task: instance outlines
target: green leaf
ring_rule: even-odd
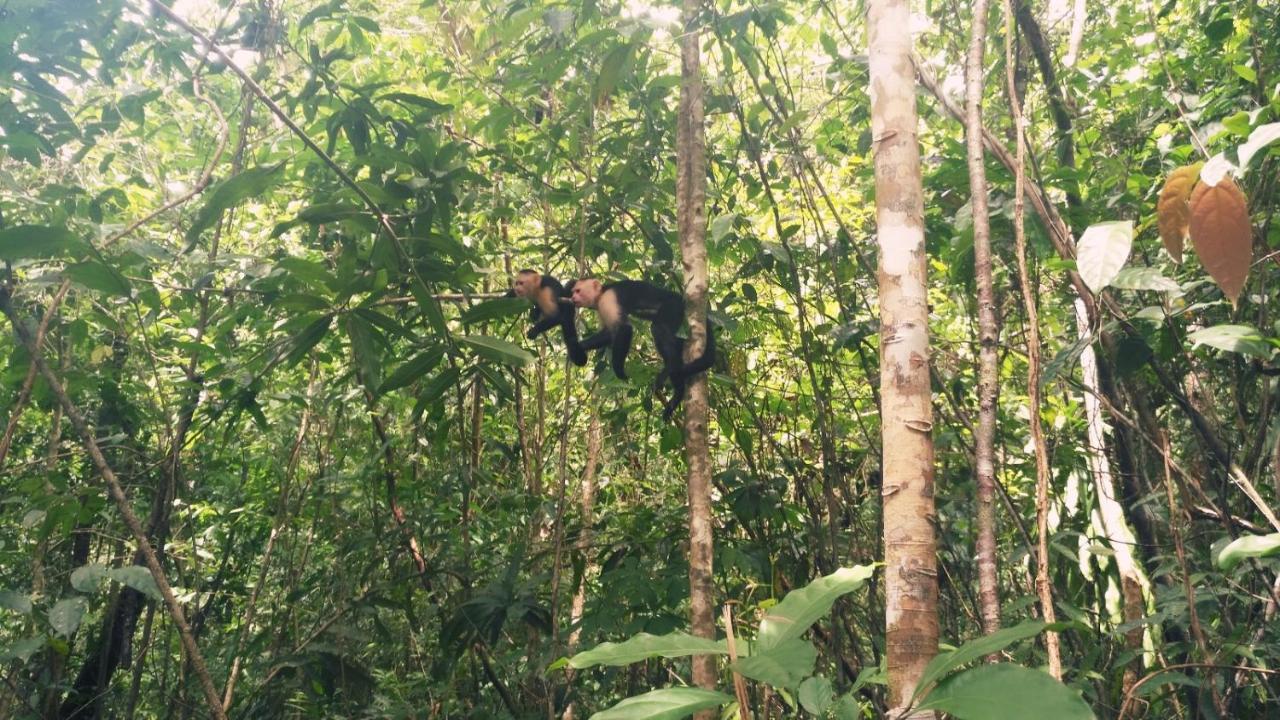
[[[490,336],[473,335],[461,338],[462,342],[472,347],[478,355],[492,361],[504,364],[523,367],[534,361],[535,357],[531,353],[508,341]]]
[[[1077,244],[1077,266],[1080,275],[1090,290],[1096,293],[1108,286],[1123,267],[1128,258],[1131,249],[1133,237],[1133,223],[1128,221],[1115,221],[1092,225],[1084,232]]]
[[[9,610],[22,614],[30,614],[33,607],[30,597],[25,594],[10,590],[0,590],[0,607]]]
[[[1044,387],[1060,375],[1072,369],[1084,351],[1095,339],[1092,334],[1087,334],[1082,337],[1078,337],[1069,345],[1061,350],[1045,365],[1039,381],[1040,387]]]
[[[623,76],[634,53],[634,44],[628,43],[614,48],[606,55],[601,64],[601,68],[593,90],[593,103],[598,105],[608,99]]]
[[[468,309],[461,315],[460,320],[463,324],[471,324],[514,315],[529,307],[529,302],[522,298],[509,298],[503,297],[482,302]]]
[[[1259,126],[1251,132],[1246,142],[1240,145],[1237,149],[1239,167],[1242,171],[1246,170],[1253,156],[1260,150],[1280,140],[1280,121]]]
[[[1177,292],[1182,289],[1177,282],[1165,276],[1157,269],[1148,267],[1134,267],[1121,269],[1112,281],[1111,286],[1122,289],[1131,290],[1144,290],[1166,292]]]
[[[758,651],[765,651],[778,646],[786,640],[800,637],[818,619],[828,614],[836,599],[861,587],[873,572],[873,566],[858,566],[851,568],[842,568],[827,576],[816,580],[805,587],[793,591],[770,610],[761,622],[757,640]]]
[[[209,195],[186,234],[187,246],[193,246],[198,242],[200,234],[218,222],[226,211],[247,199],[263,194],[277,182],[277,175],[285,164],[281,163],[273,166],[251,168],[221,182]]]
[[[59,634],[68,638],[79,626],[87,609],[87,603],[80,596],[61,600],[50,609],[48,616],[51,627]]]
[[[111,579],[135,590],[155,600],[162,600],[163,598],[155,581],[148,568],[136,564],[112,569],[107,573]]]
[[[115,296],[130,297],[132,289],[127,279],[114,269],[96,260],[89,260],[66,267],[63,272],[71,280],[87,288]]]
[[[441,397],[448,389],[456,384],[461,374],[461,369],[457,367],[447,368],[425,385],[419,397],[418,402],[423,405],[433,402]]]
[[[920,690],[926,689],[943,676],[968,663],[999,651],[1012,644],[1037,635],[1047,627],[1045,623],[1037,621],[1027,621],[1009,628],[1003,628],[986,636],[967,642],[955,650],[937,655],[926,667],[917,685],[917,696]]]
[[[862,716],[861,709],[852,692],[841,697],[835,704],[833,711],[836,720],[859,720]]]
[[[378,389],[378,394],[385,394],[409,385],[438,366],[444,354],[444,347],[436,346],[423,351],[398,367],[386,378]]]
[[[750,657],[743,658],[734,664],[734,668],[742,675],[768,684],[780,688],[794,689],[807,677],[813,673],[818,652],[812,643],[798,638],[791,638],[765,651],[756,649]]]
[[[701,654],[727,654],[727,647],[724,641],[717,641],[698,637],[682,632],[675,632],[659,636],[646,633],[641,633],[621,643],[605,642],[590,650],[579,653],[568,659],[568,666],[579,669],[597,665],[616,666],[625,665],[656,657],[672,658]]]
[[[1247,535],[1236,539],[1223,548],[1220,552],[1217,559],[1217,565],[1226,572],[1233,569],[1247,558],[1280,556],[1280,533],[1273,533],[1265,536]]]
[[[15,659],[25,662],[45,646],[46,640],[44,636],[37,636],[17,641],[0,650],[0,662],[7,662]]]
[[[606,710],[593,714],[590,720],[680,720],[700,710],[715,708],[733,701],[732,697],[720,693],[699,688],[687,687],[679,687],[656,690],[624,700]]]
[[[377,349],[376,341],[377,335],[371,324],[367,321],[353,314],[347,316],[346,321],[347,330],[352,349],[360,371],[361,382],[371,391],[376,390],[381,382],[381,357]]]
[[[60,227],[33,225],[20,225],[14,227],[0,230],[0,261],[11,261],[35,258],[48,258],[69,255],[73,249],[84,248],[78,237],[65,227]]]
[[[920,706],[919,710],[942,710],[958,720],[1024,720],[1028,718],[1050,718],[1054,720],[1093,720],[1094,714],[1077,692],[1042,672],[1006,663],[983,665],[950,678],[931,692]]]
[[[312,322],[295,336],[291,342],[292,347],[286,359],[286,365],[292,365],[298,362],[327,334],[333,319],[333,315],[326,315]]]
[[[733,230],[733,226],[738,218],[736,212],[718,216],[710,223],[709,230],[713,243],[718,243]]]
[[[451,105],[444,104],[430,98],[406,92],[393,92],[382,96],[378,99],[391,101],[418,107],[429,116],[446,113],[452,109]]]
[[[803,681],[798,690],[798,699],[803,708],[814,715],[823,715],[835,700],[831,682],[823,676],[814,676]]]
[[[1221,350],[1267,359],[1272,355],[1272,348],[1255,328],[1247,325],[1223,324],[1201,329],[1188,334],[1187,338],[1194,346],[1205,345]]]
[[[108,577],[107,567],[99,563],[93,563],[76,568],[70,575],[70,583],[75,590],[86,593],[95,593],[101,590],[104,582]]]

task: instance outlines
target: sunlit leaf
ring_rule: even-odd
[[[155,600],[162,600],[162,596],[154,579],[148,568],[136,565],[129,565],[112,569],[107,573],[111,579],[135,590]]]
[[[739,659],[733,666],[741,674],[752,679],[760,681],[774,687],[797,688],[802,681],[813,673],[818,652],[812,643],[798,638],[790,638],[767,649],[756,647],[751,656]]]
[[[0,230],[0,260],[11,261],[26,259],[66,256],[83,247],[83,243],[71,231],[64,227],[33,225],[20,225]]]
[[[834,701],[834,695],[831,682],[823,676],[814,676],[803,681],[798,690],[798,699],[804,709],[813,714],[821,716],[831,705]]]
[[[1128,221],[1114,221],[1092,225],[1084,231],[1077,245],[1077,267],[1080,275],[1089,289],[1096,293],[1107,287],[1123,267],[1129,256],[1133,237],[1133,223]]]
[[[873,566],[857,566],[850,568],[842,568],[803,587],[788,593],[785,598],[771,609],[761,621],[756,642],[761,653],[787,640],[800,637],[814,622],[828,614],[836,599],[861,587],[873,575]]]
[[[1239,325],[1223,324],[1197,330],[1188,334],[1187,338],[1194,346],[1205,345],[1221,350],[1239,353],[1265,359],[1269,358],[1273,349],[1255,328],[1247,325]]]
[[[1129,290],[1142,290],[1166,292],[1176,292],[1181,290],[1180,285],[1175,281],[1165,276],[1158,269],[1147,267],[1129,267],[1121,270],[1111,282],[1112,287]]]
[[[64,637],[69,637],[79,626],[87,609],[87,604],[83,598],[75,597],[61,600],[52,607],[48,614],[49,623],[53,630]]]
[[[208,197],[186,234],[187,246],[194,246],[203,232],[218,222],[226,211],[250,198],[262,195],[278,181],[278,174],[285,164],[281,163],[271,166],[251,168],[220,183],[209,193]]]
[[[955,650],[937,655],[928,664],[917,685],[917,693],[927,688],[943,676],[968,663],[997,652],[1014,643],[1036,636],[1048,626],[1041,621],[1026,621],[1016,626],[1005,628],[965,643]]]
[[[506,340],[489,336],[474,335],[461,338],[461,341],[474,349],[478,355],[494,362],[521,367],[533,362],[535,358],[532,354],[520,347]]]
[[[699,688],[687,687],[656,690],[624,700],[610,708],[593,714],[590,720],[678,720],[687,717],[700,710],[715,708],[733,701],[732,697],[720,693]]]
[[[1280,556],[1280,533],[1273,533],[1265,536],[1249,535],[1240,537],[1232,541],[1219,552],[1217,559],[1218,566],[1225,571],[1230,571],[1248,558],[1259,558]]]
[[[25,594],[10,590],[0,590],[0,608],[10,610],[22,614],[28,614],[32,611],[33,607],[30,597]]]
[[[727,654],[727,647],[724,641],[717,641],[698,637],[682,632],[674,632],[659,636],[646,633],[641,633],[625,641],[617,643],[605,642],[591,649],[572,656],[568,661],[569,666],[578,669],[601,665],[612,666],[625,665],[656,657],[672,658],[700,654]]]
[[[108,569],[105,565],[98,563],[92,563],[77,568],[70,574],[70,582],[73,588],[81,592],[90,593],[99,592],[108,576]]]

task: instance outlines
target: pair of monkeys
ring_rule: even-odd
[[[561,326],[568,355],[573,364],[581,366],[587,363],[587,351],[609,346],[614,374],[621,379],[626,379],[625,362],[632,343],[633,331],[629,318],[633,316],[650,321],[652,336],[663,366],[655,382],[655,388],[669,379],[673,393],[664,408],[664,420],[669,420],[681,401],[689,378],[710,368],[715,358],[714,337],[708,328],[705,349],[701,356],[685,364],[683,358],[685,340],[676,334],[684,316],[684,300],[680,294],[644,281],[625,280],[604,284],[599,279],[587,278],[573,281],[566,287],[551,276],[526,268],[517,273],[510,294],[531,301],[533,326],[527,333],[528,339],[534,339],[556,325]],[[575,322],[576,308],[594,308],[600,317],[601,330],[579,343]]]

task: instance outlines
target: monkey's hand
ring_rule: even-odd
[[[525,337],[529,340],[535,340],[539,334],[537,328],[533,327],[527,331]]]

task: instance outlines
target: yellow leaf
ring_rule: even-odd
[[[1230,178],[1225,177],[1216,185],[1211,187],[1202,183],[1197,184],[1190,199],[1190,234],[1197,254],[1206,270],[1234,305],[1242,291],[1252,262],[1253,248],[1252,230],[1245,196]]]
[[[1157,218],[1160,235],[1165,248],[1176,262],[1181,262],[1185,238],[1188,234],[1190,215],[1189,200],[1203,162],[1181,167],[1171,172],[1165,185],[1160,193],[1157,206]]]

